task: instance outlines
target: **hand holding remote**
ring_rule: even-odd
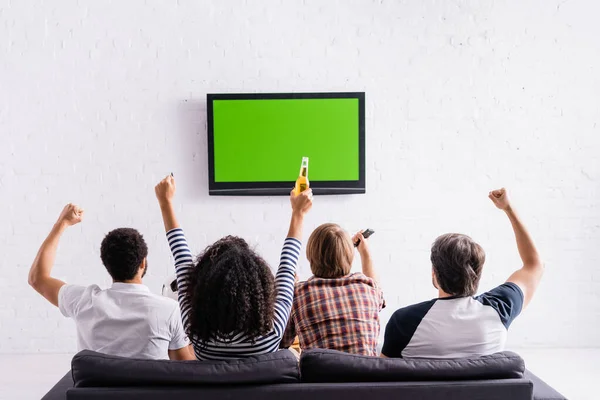
[[[367,238],[371,236],[375,232],[371,229],[367,229],[362,231],[358,232],[353,236],[352,241],[354,245],[357,249],[361,257],[365,256],[369,254],[369,248]]]
[[[371,236],[375,231],[371,229],[367,229],[357,233],[353,236],[352,240],[358,251],[360,255],[363,274],[373,279],[377,282],[378,281],[378,277],[374,269],[373,262],[371,257],[367,238]]]
[[[370,237],[375,231],[369,228],[367,229],[357,233],[354,235],[352,240],[355,247],[358,247],[361,241]]]
[[[171,203],[175,195],[176,190],[176,186],[174,177],[172,173],[159,182],[155,187],[155,193],[158,201],[161,207]]]

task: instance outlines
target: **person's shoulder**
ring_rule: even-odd
[[[386,327],[384,344],[381,353],[388,357],[402,357],[402,353],[406,347],[410,342],[419,326],[433,305],[437,302],[437,298],[400,308],[393,313]]]
[[[70,288],[72,288],[83,291],[96,292],[104,290],[98,285],[96,284],[86,285],[88,286],[84,285],[71,284],[67,283],[68,284],[63,285]]]
[[[344,279],[354,280],[368,282],[373,282],[375,281],[371,278],[365,275],[361,272],[355,272],[353,273],[352,273],[343,278]]]
[[[365,275],[361,272],[357,272],[349,275],[343,278],[349,281],[359,283],[365,284],[374,287],[378,287],[377,283],[374,279],[369,277]]]
[[[82,285],[72,284],[67,283],[60,288],[59,293],[59,297],[61,294],[64,295],[78,296],[81,297],[87,295],[93,295],[98,293],[102,291],[102,290],[98,285],[94,284],[86,286]]]
[[[506,282],[480,295],[475,297],[475,299],[481,302],[485,302],[486,300],[495,299],[508,300],[513,302],[518,301],[523,302],[524,295],[520,287],[516,284],[512,282]]]
[[[433,298],[433,299],[428,300],[410,305],[401,308],[396,311],[395,313],[404,314],[413,312],[417,310],[429,309],[434,304],[435,304],[438,299],[437,298]]]
[[[311,276],[308,280],[299,282],[296,283],[296,290],[302,291],[314,287],[347,287],[353,285],[365,285],[374,288],[379,288],[379,287],[376,281],[360,272],[356,272],[348,275],[336,278],[322,278]]]
[[[148,292],[147,295],[150,301],[154,302],[166,308],[174,308],[179,306],[178,302],[175,300],[171,298],[165,296],[150,292]]]
[[[508,329],[515,318],[519,315],[522,310],[524,302],[524,295],[519,286],[511,282],[507,282],[498,286],[493,289],[473,298],[485,306],[488,306],[494,309],[498,314],[503,325]]]
[[[303,281],[299,281],[295,282],[294,289],[295,295],[298,295],[304,293],[309,290],[314,286],[318,285],[317,280],[319,279],[312,276],[308,279]]]
[[[397,322],[404,320],[414,320],[416,319],[420,321],[427,313],[436,302],[438,300],[436,299],[429,300],[407,306],[401,308],[397,310],[393,313],[391,318]]]
[[[103,290],[97,285],[86,286],[71,284],[65,284],[59,289],[58,296],[58,307],[62,314],[67,317],[76,317],[81,307],[94,303],[94,298]]]
[[[354,287],[359,287],[361,291],[374,295],[379,296],[383,296],[383,290],[379,283],[374,279],[365,275],[361,272],[357,272],[342,278],[343,285],[348,285]]]

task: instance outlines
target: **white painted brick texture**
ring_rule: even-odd
[[[206,92],[336,91],[367,91],[367,196],[317,197],[306,227],[308,232],[323,221],[336,221],[349,230],[373,227],[372,247],[389,305],[381,316],[384,324],[395,308],[433,297],[428,248],[437,235],[453,230],[470,234],[484,246],[488,254],[481,290],[501,283],[520,264],[509,223],[486,198],[489,189],[508,186],[546,261],[547,272],[536,298],[510,330],[510,346],[600,346],[600,166],[600,41],[600,2],[589,0],[492,1],[298,0],[60,1],[0,0],[0,341],[0,353],[75,351],[75,326],[26,285],[28,269],[39,246],[65,202],[76,202],[86,209],[86,221],[64,234],[53,274],[72,283],[109,285],[109,279],[99,260],[99,242],[109,229],[129,225],[143,232],[150,246],[148,284],[155,293],[172,268],[152,185],[172,170],[178,179],[180,216],[195,252],[226,233],[245,236],[272,264],[276,264],[289,213],[286,198],[224,198],[207,196]],[[300,274],[306,278],[310,270],[303,259]]]

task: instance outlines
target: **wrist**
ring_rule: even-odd
[[[63,231],[69,226],[66,221],[62,220],[58,220],[54,225],[53,229],[58,231],[61,232]]]
[[[168,209],[172,208],[172,199],[162,199],[160,200],[159,201],[159,205],[161,209]]]
[[[303,219],[305,214],[303,211],[297,210],[293,210],[292,213],[292,218],[297,219]]]

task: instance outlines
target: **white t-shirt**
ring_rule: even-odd
[[[114,283],[109,289],[102,290],[96,284],[87,287],[67,284],[61,287],[58,298],[59,309],[64,316],[73,318],[77,326],[78,350],[88,349],[106,354],[147,359],[168,359],[168,350],[176,350],[188,346],[189,342],[182,325],[180,310],[177,301],[151,293],[144,284]]]
[[[386,327],[384,343],[382,353],[388,357],[417,358],[453,358],[476,357],[503,351],[507,336],[507,331],[511,323],[521,312],[524,301],[523,291],[516,284],[508,282],[478,296],[438,298],[399,309],[391,317]]]

